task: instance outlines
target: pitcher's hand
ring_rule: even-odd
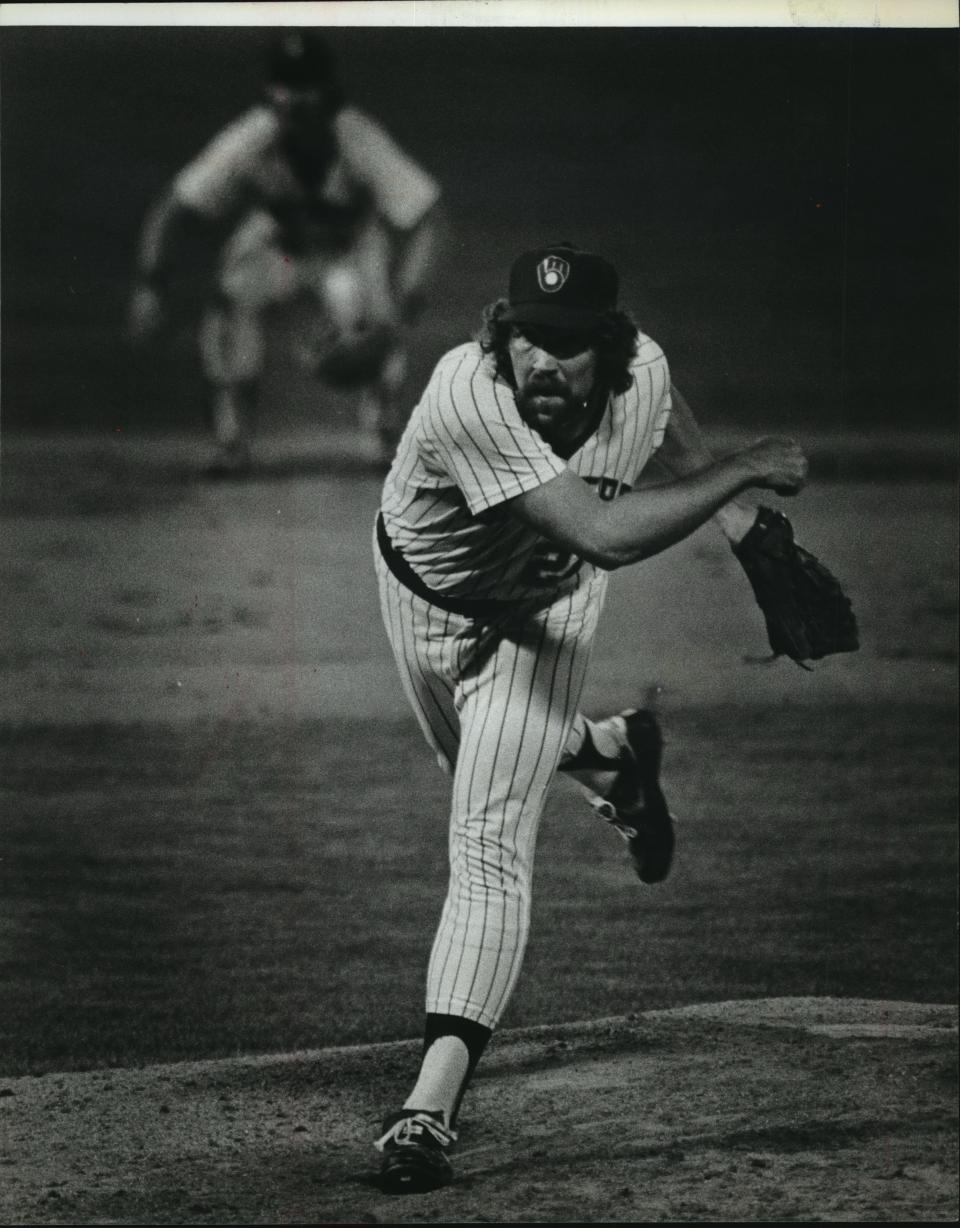
[[[780,495],[795,495],[802,489],[806,481],[808,470],[808,461],[802,449],[790,438],[769,437],[760,440],[743,451],[740,456],[752,474],[751,485],[772,489]]]

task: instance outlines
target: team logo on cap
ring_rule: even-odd
[[[538,283],[542,291],[549,293],[559,291],[567,281],[570,271],[570,264],[560,256],[550,255],[541,260],[537,267],[537,275]]]

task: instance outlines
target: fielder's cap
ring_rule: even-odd
[[[271,84],[280,85],[292,89],[308,89],[320,86],[328,86],[336,83],[336,67],[333,54],[329,46],[321,36],[312,31],[289,30],[281,34],[272,47],[268,63],[268,79]]]
[[[576,330],[596,328],[605,312],[617,307],[619,277],[612,265],[599,255],[581,250],[566,241],[546,247],[525,252],[518,257],[512,266],[509,279],[508,306],[502,318],[510,322]]]

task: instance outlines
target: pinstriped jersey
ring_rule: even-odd
[[[561,595],[592,574],[594,566],[563,552],[509,512],[507,501],[556,477],[568,468],[596,487],[599,498],[610,499],[632,488],[645,464],[662,441],[670,410],[670,377],[666,357],[656,342],[640,333],[637,354],[631,364],[632,383],[625,393],[610,395],[597,429],[569,459],[561,459],[519,413],[510,383],[497,372],[495,358],[473,341],[449,351],[438,363],[404,433],[384,486],[381,509],[389,539],[427,586],[452,597],[512,602]]]

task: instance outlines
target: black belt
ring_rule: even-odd
[[[470,618],[487,620],[505,614],[512,608],[508,603],[492,599],[480,599],[460,598],[431,589],[413,570],[407,561],[390,541],[381,512],[377,518],[376,526],[377,540],[384,561],[397,580],[416,595],[446,611]]]

